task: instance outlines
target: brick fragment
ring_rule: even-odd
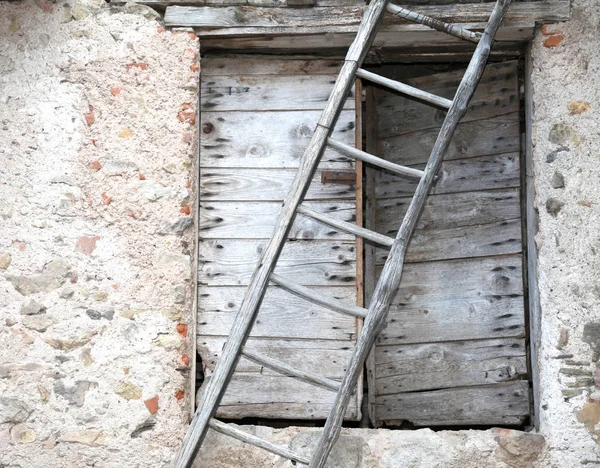
[[[562,42],[564,38],[563,35],[558,34],[556,35],[552,35],[547,38],[544,42],[543,45],[548,48],[552,48],[556,47]]]
[[[185,395],[185,391],[183,390],[178,390],[175,394],[175,398],[179,401],[183,400],[183,399]]]
[[[110,92],[112,96],[116,96],[120,94],[122,90],[122,88],[118,87],[111,87],[110,90]]]
[[[158,403],[159,397],[155,396],[151,398],[144,401],[144,403],[150,414],[155,414],[158,410]]]
[[[110,205],[112,201],[112,197],[108,196],[106,193],[102,193],[101,196],[104,204],[106,205]]]
[[[89,112],[85,113],[84,116],[86,122],[88,126],[91,126],[95,121],[95,116],[93,110],[94,110],[93,106],[89,105]]]
[[[189,205],[187,204],[180,209],[180,212],[186,215],[190,215],[191,214],[191,210]]]
[[[179,323],[176,327],[177,332],[183,337],[185,337],[187,336],[188,328],[187,324]]]
[[[77,241],[75,246],[75,250],[84,254],[90,256],[95,249],[97,241],[102,238],[99,236],[80,236]]]

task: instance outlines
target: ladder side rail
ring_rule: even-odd
[[[280,213],[272,236],[252,277],[224,348],[199,405],[193,418],[174,462],[174,468],[190,468],[208,430],[210,421],[214,416],[240,357],[242,349],[249,335],[269,283],[269,277],[273,271],[295,217],[297,208],[302,201],[326,146],[327,139],[341,111],[344,102],[354,82],[356,71],[366,55],[375,36],[377,27],[383,16],[388,0],[373,0],[364,15],[354,41],[348,51],[344,65],[336,81],[311,140],[304,154],[298,171]]]
[[[445,119],[422,177],[417,188],[383,269],[372,298],[368,313],[340,389],[337,394],[332,410],[328,418],[308,468],[323,468],[330,452],[339,436],[345,411],[367,356],[371,349],[379,332],[384,324],[389,307],[400,283],[406,250],[409,242],[425,203],[427,196],[458,123],[466,111],[469,102],[480,79],[487,61],[495,33],[499,27],[510,5],[511,0],[497,0],[485,30],[455,96],[454,102]]]

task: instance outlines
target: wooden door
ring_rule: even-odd
[[[338,61],[251,56],[203,57],[201,91],[200,206],[199,283],[197,344],[205,375],[209,378],[237,313],[248,281],[274,227],[276,218],[342,63]],[[341,380],[356,339],[359,320],[316,306],[271,285],[267,293],[247,346],[302,370]],[[299,214],[290,234],[291,240],[284,249],[275,272],[291,280],[350,303],[356,302],[356,250],[354,237]],[[336,394],[275,373],[242,358],[217,416],[236,419],[246,417],[296,419],[325,419]],[[351,183],[321,183],[322,171],[354,170],[354,162],[328,149],[306,197],[308,206],[348,221],[355,219],[355,186]],[[355,140],[355,99],[349,96],[333,137],[352,146]],[[359,419],[362,391],[361,383],[347,411],[347,419]]]
[[[518,69],[516,60],[488,65],[467,113],[458,128],[408,250],[406,265],[400,288],[394,299],[385,328],[379,337],[367,364],[370,416],[375,426],[399,424],[408,421],[418,426],[515,425],[523,423],[529,415],[529,385],[527,373],[520,192],[520,147]],[[374,122],[367,134],[367,150],[396,163],[423,169],[446,112],[380,89],[370,88],[367,94],[367,122]],[[394,237],[406,210],[416,183],[395,175],[369,171],[366,190],[369,197],[367,218],[373,229]],[[443,72],[424,66],[397,66],[374,70],[447,98],[452,98],[464,71],[462,66]],[[367,270],[376,278],[386,258],[386,250],[378,249],[367,255]]]

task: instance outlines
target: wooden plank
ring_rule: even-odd
[[[520,217],[520,194],[518,189],[507,189],[503,190],[492,190],[483,192],[466,192],[443,195],[432,195],[428,198],[423,212],[419,221],[418,230],[430,230],[434,232],[446,229],[460,227],[475,227],[479,225],[499,222]],[[388,235],[395,235],[398,229],[400,221],[404,216],[410,202],[410,197],[379,200],[376,216],[376,231]]]
[[[208,201],[200,203],[200,239],[246,239],[269,238],[275,226],[277,216],[281,209],[281,202],[212,202]],[[295,220],[289,235],[290,239],[347,240],[353,240],[354,236],[307,217],[299,216]],[[306,202],[306,205],[319,211],[333,214],[339,219],[349,222],[353,221],[355,217],[355,203],[351,201],[321,201],[319,202]]]
[[[337,286],[355,282],[355,249],[354,242],[326,241],[296,241],[285,244],[275,271],[292,279],[297,279],[304,285],[333,285]],[[218,286],[235,286],[247,284],[267,245],[267,240],[210,240],[199,242],[199,264],[198,281],[202,284]]]
[[[324,52],[342,55],[352,42],[356,34],[354,26],[297,27],[257,28],[245,28],[197,29],[204,51],[224,51],[237,52],[246,51],[306,54],[312,52]],[[445,52],[468,51],[469,58],[473,52],[473,45],[462,40],[420,25],[410,24],[382,26],[372,46],[385,52],[393,49],[406,51],[415,50]],[[526,22],[505,22],[498,34],[499,42],[493,47],[498,50],[514,50],[516,45],[524,44],[532,39],[535,25],[533,21]],[[476,31],[481,31],[486,24],[478,22],[460,23],[465,28]]]
[[[518,253],[522,251],[520,207],[518,190],[514,189],[510,191],[470,192],[448,195],[430,196],[427,202],[417,228],[410,241],[406,256],[406,262],[417,262]],[[411,198],[397,198],[393,199],[380,200],[377,215],[377,231],[392,236],[396,234],[399,224],[406,214]],[[387,250],[381,249],[376,252],[376,261],[378,265],[384,263],[387,256]]]
[[[485,385],[523,379],[527,373],[526,345],[524,339],[514,338],[502,338],[489,340],[442,342],[410,345],[380,346],[375,347],[375,363],[377,367],[376,386],[375,392],[378,396],[391,395],[402,393],[446,388]]]
[[[408,264],[405,269],[402,284],[392,301],[386,327],[379,335],[377,343],[383,345],[417,343],[504,337],[523,337],[525,328],[521,256],[516,255]]]
[[[330,391],[317,388],[280,375],[249,360],[241,359],[238,364],[233,378],[217,414],[218,417],[239,419],[245,417],[263,417],[267,413],[272,418],[295,419],[325,419],[334,396]],[[347,341],[326,340],[274,339],[264,339],[251,337],[245,345],[251,349],[282,361],[298,369],[308,372],[318,371],[320,375],[337,380],[342,379],[352,348]],[[221,354],[226,337],[208,337],[198,336],[198,349],[201,356],[205,375],[210,377]],[[354,395],[346,417],[351,420],[356,420],[360,412],[358,398]]]
[[[326,75],[333,76],[338,74],[343,63],[341,59],[299,58],[295,56],[283,58],[277,55],[262,55],[233,54],[229,55],[208,55],[202,58],[202,73],[203,77],[228,75],[232,76],[247,75],[257,76],[262,75],[288,75],[301,76]]]
[[[450,144],[446,161],[495,154],[518,152],[520,147],[519,136],[519,121],[518,112],[507,115],[469,122],[460,124],[453,140]],[[428,152],[433,146],[439,127],[434,127],[409,133],[390,136],[382,136],[378,145],[377,152],[382,158],[397,164],[411,165],[426,164],[428,156]]]
[[[461,121],[461,125],[467,122],[518,113],[519,109],[518,84],[518,64],[516,60],[511,61],[488,64],[485,69],[482,79],[468,107],[465,115]],[[378,125],[381,139],[428,129],[439,129],[445,116],[445,112],[418,103],[401,96],[380,90],[376,92],[378,112]],[[462,69],[447,72],[407,79],[408,84],[443,97],[452,98],[464,73]],[[515,119],[514,114],[510,119]]]
[[[349,316],[344,316],[325,307],[314,304],[275,286],[270,286],[266,293],[259,316],[253,327],[252,336],[257,337],[307,339],[354,340],[357,333],[356,319]],[[221,287],[203,286],[199,296],[198,334],[202,338],[213,335],[227,335],[233,324],[245,291],[244,287]],[[334,298],[352,305],[356,297],[355,287],[351,286],[341,287],[312,287],[311,290],[320,294]]]
[[[402,421],[409,421],[418,426],[448,426],[501,425],[519,425],[525,422],[529,415],[529,394],[528,381],[517,381],[499,384],[476,387],[445,389],[434,391],[418,392],[376,397],[376,405],[382,409],[378,414],[381,422],[391,425],[395,425]]]
[[[284,199],[294,180],[297,171],[290,169],[242,169],[222,168],[202,169],[199,184],[199,193],[202,200],[219,201],[280,201]],[[321,171],[316,171],[306,195],[306,200],[355,199],[354,186],[345,184],[321,184]]]
[[[298,27],[312,28],[340,26],[352,26],[356,32],[365,7],[352,6],[338,7],[334,10],[326,7],[318,7],[306,9],[299,9],[237,6],[220,7],[169,6],[166,10],[164,23],[168,26],[179,26],[205,28],[255,29],[263,33],[271,29]],[[451,23],[487,22],[494,4],[490,3],[451,4],[447,5],[416,5],[410,10]],[[541,1],[539,2],[516,2],[506,15],[506,21],[524,21],[535,22],[567,20],[570,16],[569,1]],[[384,19],[383,26],[406,24],[407,20],[387,13]]]
[[[203,76],[201,83],[200,107],[202,111],[235,111],[298,110],[322,110],[328,99],[335,82],[335,76],[325,75],[263,75],[259,76],[247,75],[240,76]],[[354,109],[354,98],[351,92],[346,98],[342,100],[344,109]]]
[[[313,134],[316,123],[320,115],[320,111],[254,112],[217,112],[203,111],[201,115],[200,134],[200,164],[204,167],[289,168],[297,168],[304,151]],[[355,116],[352,110],[342,112],[333,134],[336,139],[351,145],[354,139]],[[320,168],[352,169],[353,160],[330,149],[326,149]]]
[[[447,161],[443,162],[438,174],[438,178],[430,193],[435,195],[509,188],[518,188],[520,184],[520,153],[503,154]],[[375,189],[379,200],[413,195],[417,184],[412,180],[406,179],[393,174],[381,172],[378,175]]]

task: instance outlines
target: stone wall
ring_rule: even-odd
[[[0,3],[0,467],[167,466],[182,436],[189,412],[190,343],[187,324],[191,317],[193,238],[192,208],[194,204],[192,169],[196,148],[195,120],[198,73],[198,42],[192,34],[164,32],[151,9],[133,6],[120,13],[110,10],[104,1],[81,3],[38,1]]]
[[[192,290],[194,162],[197,142],[195,130],[199,45],[193,36],[162,30],[153,11],[136,5],[117,11],[96,0],[75,4],[33,1],[0,3],[0,367],[0,467],[168,466],[183,434],[189,410]],[[598,442],[600,418],[600,312],[600,88],[597,84],[600,73],[600,8],[595,0],[574,0],[571,22],[543,27],[533,43],[534,134],[534,179],[541,224],[536,239],[539,250],[539,282],[542,309],[540,434],[494,429],[486,431],[429,431],[345,430],[333,467],[571,467],[600,465]],[[209,467],[291,466],[290,462],[213,434],[203,454]],[[315,441],[314,429],[247,427],[251,431],[280,443],[292,437],[291,448],[303,452]]]

